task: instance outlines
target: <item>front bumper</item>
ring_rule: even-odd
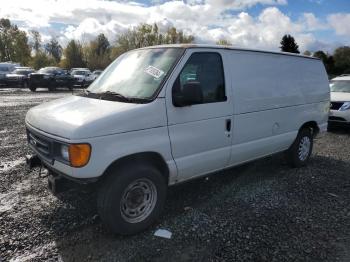
[[[81,178],[74,176],[74,168],[60,159],[57,155],[57,144],[67,143],[71,142],[66,139],[59,140],[53,136],[49,134],[43,134],[43,132],[31,126],[27,123],[26,125],[27,129],[27,138],[30,149],[33,151],[35,156],[41,161],[40,165],[42,165],[49,170],[49,171],[57,176],[66,178],[67,179],[82,184],[86,184],[96,182],[98,179],[98,177],[86,178]]]
[[[328,121],[330,124],[343,125],[350,125],[350,110],[341,111],[337,110],[330,110]]]
[[[64,174],[68,177],[73,177],[73,168],[66,163],[62,161],[58,161],[59,159],[55,156],[57,155],[56,148],[55,144],[61,144],[67,141],[59,141],[51,136],[44,134],[40,131],[32,127],[27,124],[27,136],[28,144],[30,148],[39,159],[41,160],[42,164],[50,170],[52,170],[56,173]]]

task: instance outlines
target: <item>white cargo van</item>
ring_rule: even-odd
[[[160,214],[165,202],[167,186],[205,175],[279,152],[286,152],[288,162],[296,168],[306,164],[312,151],[313,139],[318,132],[326,130],[329,110],[329,86],[326,72],[321,60],[293,54],[203,45],[168,45],[144,48],[127,52],[114,61],[84,93],[57,100],[34,107],[28,111],[26,118],[29,145],[51,172],[50,181],[51,189],[63,177],[85,183],[98,181],[98,208],[101,218],[113,232],[124,234],[132,234],[144,229],[154,222]]]

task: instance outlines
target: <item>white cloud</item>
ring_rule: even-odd
[[[217,8],[227,10],[240,10],[248,8],[254,6],[258,4],[267,5],[285,5],[287,4],[287,0],[207,0],[206,3],[215,8]]]
[[[349,28],[350,22],[350,14],[342,13],[336,13],[338,14],[333,14],[328,16],[328,18],[327,18],[330,25],[335,31],[337,35],[350,37],[350,26]]]
[[[122,1],[86,0],[33,0],[29,1],[17,0],[2,2],[0,10],[0,17],[7,17],[27,30],[31,28],[37,29],[46,37],[53,34],[64,44],[71,38],[88,40],[100,33],[104,33],[112,42],[122,32],[128,28],[143,23],[157,23],[161,30],[165,30],[170,26],[174,26],[188,34],[193,34],[197,42],[204,43],[213,43],[218,40],[224,38],[236,45],[252,48],[278,49],[281,37],[285,34],[292,34],[296,39],[302,50],[315,46],[316,40],[313,33],[318,30],[326,29],[327,25],[321,21],[312,13],[304,13],[295,21],[279,10],[277,6],[287,4],[287,0],[196,0],[166,2],[162,0],[156,0],[153,5],[149,6],[133,2]],[[339,35],[350,35],[350,29],[344,25],[350,24],[350,14],[338,14],[329,17],[328,21]],[[266,6],[256,17],[248,14],[249,8],[258,4]]]
[[[304,23],[306,27],[306,29],[310,31],[327,29],[328,27],[328,25],[322,22],[312,13],[303,13],[302,17],[301,17],[299,22],[302,23]]]

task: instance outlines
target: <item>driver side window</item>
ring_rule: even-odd
[[[173,94],[173,97],[180,96],[185,96],[190,92],[192,97],[194,92],[197,98],[195,104],[199,104],[219,102],[226,101],[227,99],[225,93],[225,84],[223,66],[221,56],[220,54],[212,52],[201,52],[193,53],[185,65],[175,82],[172,90]]]

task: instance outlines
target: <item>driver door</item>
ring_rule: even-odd
[[[225,168],[228,164],[230,156],[232,137],[232,120],[233,110],[230,79],[227,77],[225,66],[225,50],[188,49],[183,58],[169,79],[166,91],[166,100],[168,119],[168,127],[173,157],[175,161],[178,171],[178,181],[184,180]],[[192,104],[180,105],[175,101],[177,97],[189,93],[196,96]],[[186,92],[188,87],[195,88],[195,92]]]

